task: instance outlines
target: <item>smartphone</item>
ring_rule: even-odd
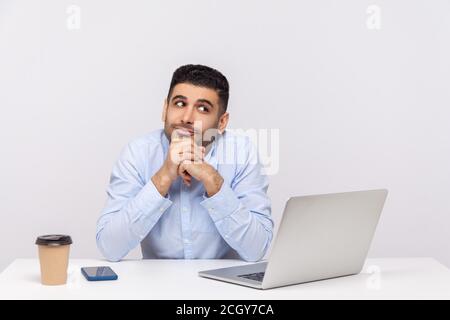
[[[109,267],[107,266],[99,266],[95,267],[82,267],[81,270],[82,273],[88,281],[96,281],[113,280],[117,280],[118,278],[117,274]]]

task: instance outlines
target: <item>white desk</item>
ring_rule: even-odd
[[[450,270],[432,258],[391,258],[387,259],[368,259],[362,273],[358,275],[302,284],[262,291],[199,277],[196,273],[200,270],[243,264],[243,261],[231,260],[127,260],[116,263],[111,263],[101,260],[74,259],[70,260],[68,283],[62,286],[50,287],[40,285],[39,263],[37,259],[16,259],[0,276],[0,299],[238,299],[398,299],[450,299]],[[119,276],[118,281],[92,282],[86,281],[79,270],[81,266],[110,265]]]

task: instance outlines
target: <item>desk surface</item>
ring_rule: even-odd
[[[40,285],[39,263],[37,259],[17,259],[0,274],[0,299],[450,299],[450,270],[432,258],[387,258],[383,259],[368,259],[362,272],[358,275],[314,282],[267,290],[259,290],[199,277],[197,271],[243,264],[240,260],[127,260],[116,263],[112,263],[102,260],[70,259],[68,281],[66,285],[50,287]],[[117,281],[91,282],[86,281],[79,270],[82,266],[110,265],[120,277]]]

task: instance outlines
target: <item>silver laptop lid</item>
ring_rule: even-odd
[[[363,267],[387,194],[387,189],[360,191],[330,194],[292,197],[287,202],[277,235],[272,248],[262,287],[267,288],[317,280],[359,273]]]

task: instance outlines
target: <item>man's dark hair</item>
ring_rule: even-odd
[[[169,90],[168,96],[168,100],[175,85],[182,83],[186,83],[215,90],[217,92],[219,99],[219,103],[222,110],[221,114],[226,113],[229,96],[229,85],[225,76],[217,70],[203,65],[197,65],[189,64],[177,68],[173,74]]]

